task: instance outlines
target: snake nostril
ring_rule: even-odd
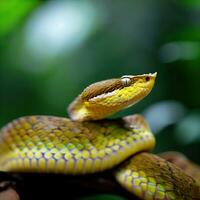
[[[144,79],[148,82],[150,79],[150,77],[148,76]]]

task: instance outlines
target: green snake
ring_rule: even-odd
[[[153,88],[156,77],[156,73],[153,74],[135,75],[136,76],[128,75],[95,83],[89,86],[69,105],[68,110],[70,119],[66,118],[51,116],[32,116],[22,117],[11,122],[5,126],[0,131],[0,171],[13,172],[38,172],[42,173],[79,174],[86,174],[99,172],[113,168],[113,174],[120,185],[141,199],[147,200],[196,199],[200,199],[200,176],[194,176],[200,173],[197,165],[195,174],[192,166],[190,170],[183,170],[177,166],[160,157],[146,152],[154,148],[155,144],[155,139],[147,123],[143,117],[137,114],[117,119],[104,119],[105,117],[130,106],[134,104],[146,96]]]

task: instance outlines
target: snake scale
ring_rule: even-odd
[[[154,148],[155,144],[155,139],[146,121],[142,116],[137,114],[128,116],[118,119],[103,119],[107,116],[136,103],[147,95],[153,88],[156,76],[156,73],[152,74],[136,75],[127,75],[120,78],[106,80],[95,83],[89,86],[69,105],[68,110],[70,119],[66,118],[51,116],[32,116],[22,117],[11,122],[5,126],[0,131],[0,170],[10,172],[35,172],[44,173],[77,174],[88,174],[103,171],[118,166],[113,171],[114,176],[120,185],[141,199],[148,200],[154,199],[159,200],[200,199],[200,172],[199,167],[192,164],[184,164],[179,166],[167,161],[170,160],[165,154],[163,158],[146,152]]]

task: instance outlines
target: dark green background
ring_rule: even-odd
[[[200,163],[200,71],[200,1],[190,0],[131,0],[123,1],[119,0],[85,1],[68,1],[6,0],[0,2],[0,127],[11,120],[24,115],[52,115],[67,116],[66,111],[67,106],[84,87],[93,82],[114,77],[119,77],[126,74],[138,74],[158,71],[156,84],[151,94],[141,102],[116,116],[134,113],[147,113],[151,106],[151,113],[148,119],[156,117],[156,123],[162,127],[157,130],[154,124],[150,124],[157,136],[157,146],[155,152],[174,150],[183,152],[194,161]],[[61,34],[63,27],[67,26],[69,30]],[[165,119],[166,111],[170,111],[171,115]],[[67,34],[77,26],[78,31]],[[81,20],[76,20],[76,15],[80,15]],[[44,22],[46,18],[50,18],[49,23]],[[65,14],[57,18],[60,13]],[[156,106],[162,109],[155,110]],[[176,115],[175,119],[171,118]]]

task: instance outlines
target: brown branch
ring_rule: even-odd
[[[71,200],[80,199],[81,197],[85,197],[93,195],[104,194],[111,194],[118,195],[127,199],[133,199],[137,200],[138,199],[122,188],[115,180],[112,176],[110,171],[91,175],[67,176],[69,175],[44,174],[34,174],[36,173],[30,174],[31,173],[16,174],[0,173],[0,179],[2,184],[6,183],[7,187],[0,187],[1,190],[0,195],[7,191],[8,195],[12,194],[11,193],[10,189],[16,193],[16,195],[20,196],[20,200],[51,199],[63,199],[63,197]],[[12,200],[17,200],[17,198],[13,198]]]

